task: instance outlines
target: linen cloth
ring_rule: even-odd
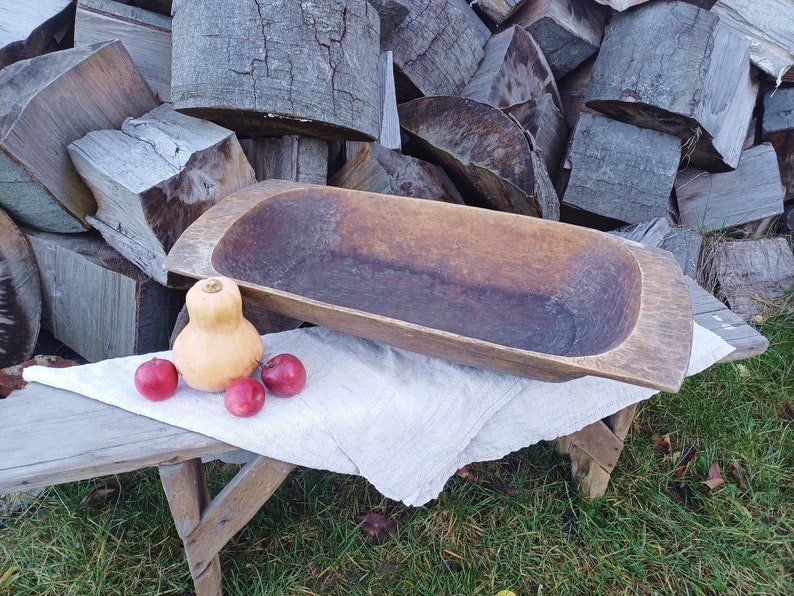
[[[35,366],[24,369],[24,379],[65,389],[166,423],[201,433],[245,450],[306,467],[363,476],[386,497],[419,507],[437,497],[452,474],[468,463],[500,459],[511,452],[537,442],[567,435],[619,410],[654,395],[657,391],[616,381],[589,376],[562,383],[548,383],[462,365],[381,344],[319,326],[264,335],[265,359],[284,352],[296,354],[307,368],[307,386],[296,397],[280,398],[268,394],[263,410],[249,418],[234,417],[224,409],[223,394],[202,393],[181,383],[174,397],[155,403],[138,395],[132,379],[137,366],[154,355],[170,359],[171,351],[106,360],[64,369]],[[713,333],[695,323],[688,375],[699,373],[731,352],[734,348]]]

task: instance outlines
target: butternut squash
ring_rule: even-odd
[[[264,352],[263,342],[255,327],[242,315],[242,299],[238,286],[231,278],[217,276],[197,281],[186,293],[186,307],[190,320],[175,339],[172,350],[172,359],[182,378],[188,386],[198,390],[210,392],[223,392],[234,379],[251,376],[261,362]]]

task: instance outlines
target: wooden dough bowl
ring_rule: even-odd
[[[222,274],[236,280],[245,298],[284,315],[384,343],[468,365],[553,382],[595,375],[671,392],[679,390],[687,369],[692,338],[691,304],[681,270],[670,253],[593,230],[548,220],[462,205],[269,179],[231,194],[199,217],[178,239],[164,263],[167,270],[196,279]]]

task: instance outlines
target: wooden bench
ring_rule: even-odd
[[[221,594],[221,572],[218,553],[234,534],[244,526],[276,490],[295,466],[271,458],[251,455],[249,460],[217,496],[210,498],[202,460],[231,454],[236,448],[203,435],[149,419],[77,394],[34,383],[0,401],[3,431],[0,435],[0,495],[157,466],[178,533],[182,540],[197,596]],[[601,496],[606,490],[610,475],[616,465],[637,407],[632,406],[557,441],[560,451],[570,454],[574,481],[586,496]],[[737,349],[724,360],[737,360],[762,353],[768,345],[767,340],[693,282],[690,288],[697,323],[719,334]]]

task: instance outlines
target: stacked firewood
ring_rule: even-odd
[[[326,2],[232,0],[50,0],[24,4],[0,1],[0,368],[28,360],[44,330],[89,361],[165,349],[181,317],[187,280],[166,272],[161,265],[174,242],[195,219],[233,191],[273,178],[454,202],[595,228],[651,243],[674,252],[685,274],[696,279],[748,321],[794,287],[794,68],[794,5],[788,0],[663,1],[659,0],[330,0]],[[301,324],[247,305],[248,313],[263,333]]]

